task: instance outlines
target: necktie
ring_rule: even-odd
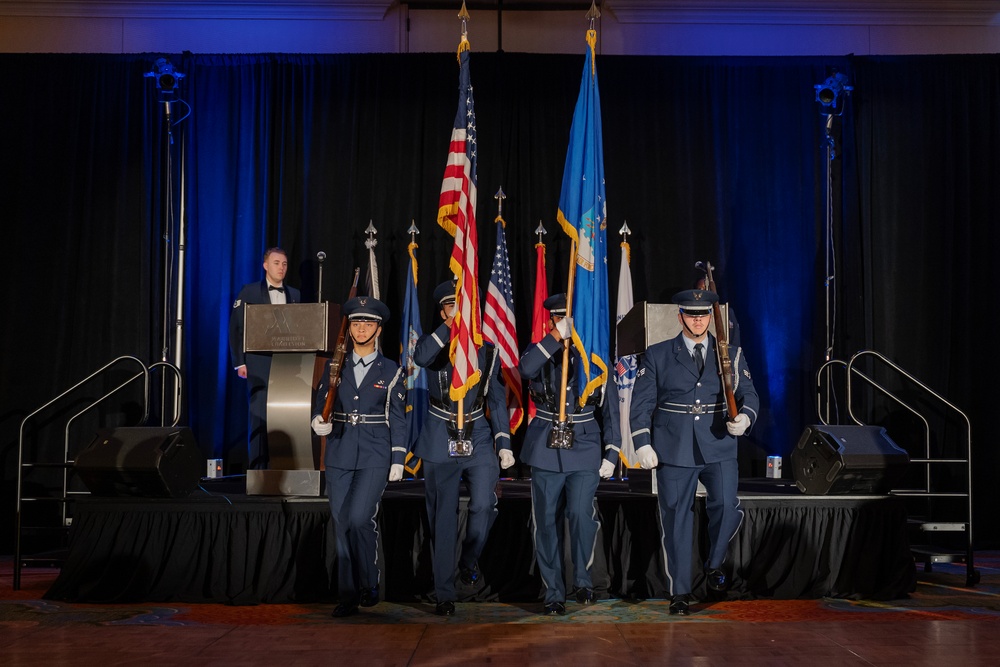
[[[702,343],[697,343],[694,347],[694,356],[698,370],[699,374],[703,373],[704,367],[704,360],[703,351],[704,347]]]
[[[283,293],[285,291],[283,287],[276,287],[272,285],[268,286],[269,291],[277,291]]]

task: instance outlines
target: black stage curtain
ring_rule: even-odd
[[[11,309],[0,339],[0,448],[4,481],[14,480],[20,422],[25,415],[112,358],[128,353],[148,362],[173,358],[181,182],[187,226],[183,298],[185,417],[207,454],[226,458],[229,473],[245,466],[246,388],[230,369],[226,331],[232,299],[243,283],[261,279],[261,252],[273,244],[288,249],[292,282],[316,298],[317,250],[326,251],[323,297],[342,301],[354,267],[367,265],[363,231],[371,219],[379,230],[377,252],[384,300],[399,314],[410,219],[419,224],[419,289],[424,304],[446,272],[451,239],[434,223],[448,140],[456,106],[457,64],[453,53],[340,55],[173,55],[171,62],[186,75],[172,105],[170,151],[164,109],[146,77],[157,55],[0,55],[0,126],[6,130],[0,170],[0,207],[8,236]],[[990,221],[1000,202],[999,55],[964,56],[783,58],[599,57],[611,249],[624,220],[630,225],[635,299],[661,302],[696,279],[695,260],[712,260],[722,294],[739,315],[745,351],[762,397],[762,417],[746,445],[757,464],[765,454],[788,454],[803,426],[815,422],[814,372],[825,356],[825,284],[835,285],[834,356],[842,359],[863,348],[879,349],[971,415],[974,423],[989,424],[992,376],[973,354],[972,331],[984,337],[997,328],[997,309],[985,306],[999,228]],[[495,191],[503,186],[520,342],[527,345],[534,274],[534,228],[545,223],[550,291],[564,290],[568,245],[554,222],[573,106],[579,87],[584,56],[473,53],[472,70],[479,130],[479,230],[483,279],[491,266]],[[855,91],[834,124],[835,279],[828,281],[824,264],[826,142],[814,88],[835,67],[849,76]],[[996,504],[1000,492],[992,480],[1000,455],[985,440],[973,443],[979,508]],[[133,402],[75,422],[72,447],[90,441],[94,427],[130,424],[142,411]],[[53,436],[34,440],[43,452],[61,451],[63,422],[48,414]],[[1000,540],[995,520],[975,531],[981,548]],[[395,355],[399,317],[385,328],[385,351]],[[607,258],[613,284],[620,272],[619,252]],[[51,481],[38,471],[30,481],[42,487]],[[436,315],[424,308],[425,329]],[[4,490],[12,508],[13,483]]]
[[[46,598],[91,602],[220,602],[234,604],[319,601],[336,599],[335,566],[327,503],[322,500],[297,500],[236,497],[218,498],[181,500],[119,499],[85,499],[73,527],[70,555]],[[904,598],[915,586],[915,570],[906,533],[906,511],[901,501],[893,497],[765,499],[743,498],[744,526],[731,547],[732,586],[725,596],[708,591],[700,567],[708,552],[704,500],[696,501],[696,535],[692,544],[695,594],[701,600],[767,597],[781,599],[831,597],[881,599]],[[649,599],[669,597],[658,535],[656,498],[648,494],[600,493],[596,501],[601,524],[592,572],[596,593],[603,598]],[[508,483],[480,563],[481,587],[464,591],[465,600],[539,601],[544,588],[535,569],[527,482]],[[379,517],[383,598],[403,602],[430,601],[433,588],[427,520],[420,492],[408,493],[389,492]],[[566,554],[568,591],[572,591],[571,558]],[[464,525],[465,505],[459,515]]]

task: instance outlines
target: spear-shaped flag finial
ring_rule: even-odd
[[[599,9],[596,4],[596,0],[592,0],[592,4],[586,16],[586,18],[590,20],[590,26],[592,30],[595,20],[601,17],[601,13]],[[464,9],[464,3],[463,6]]]
[[[505,221],[502,215],[503,206],[503,202],[506,198],[501,185],[494,197],[498,203],[498,214],[494,222],[500,222],[505,228]]]

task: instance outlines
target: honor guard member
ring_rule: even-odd
[[[239,377],[247,380],[249,403],[248,449],[248,469],[266,469],[268,465],[267,430],[266,422],[268,382],[271,364],[271,352],[245,353],[244,348],[244,313],[246,304],[276,304],[299,303],[301,299],[299,289],[283,284],[289,263],[285,251],[277,247],[266,250],[263,257],[265,277],[262,281],[248,284],[243,286],[234,302],[229,325],[229,339],[232,363]]]
[[[723,591],[728,585],[728,575],[723,570],[729,542],[739,530],[743,517],[738,498],[737,436],[745,434],[758,417],[759,401],[742,349],[730,346],[729,353],[733,370],[732,382],[739,413],[732,421],[726,418],[726,400],[716,358],[716,338],[707,331],[718,295],[706,290],[687,290],[674,295],[682,331],[677,337],[650,346],[643,355],[634,385],[630,415],[630,426],[638,460],[643,469],[655,468],[663,550],[671,600],[670,614],[688,615],[692,587],[693,507],[699,479],[706,488],[709,544],[708,560],[703,564],[708,587]]]
[[[549,334],[527,348],[520,360],[519,369],[522,376],[529,381],[529,389],[537,410],[527,429],[521,459],[531,467],[533,538],[539,571],[545,587],[544,613],[548,615],[565,615],[566,587],[563,565],[563,518],[568,518],[576,599],[581,604],[592,604],[595,598],[590,572],[600,523],[597,517],[594,500],[600,477],[611,478],[620,452],[621,438],[618,423],[618,400],[616,386],[611,382],[614,395],[606,397],[607,383],[580,408],[575,378],[580,354],[571,347],[565,410],[568,426],[572,431],[571,447],[565,448],[549,441],[554,425],[559,420],[564,340],[572,338],[572,320],[566,317],[566,294],[555,294],[546,299],[543,305],[550,313]]]
[[[381,497],[388,481],[401,481],[407,445],[403,372],[395,362],[384,357],[375,346],[390,311],[383,303],[371,297],[356,297],[344,304],[343,310],[349,321],[349,333],[353,349],[343,367],[329,423],[324,421],[321,414],[329,388],[331,360],[327,362],[315,395],[312,427],[315,433],[327,439],[324,461],[331,520],[336,540],[338,601],[332,615],[338,618],[355,614],[359,608],[378,604],[380,575],[377,560],[377,515]]]
[[[459,575],[464,585],[471,586],[479,582],[478,561],[496,515],[496,487],[499,476],[498,458],[505,470],[513,465],[505,391],[500,376],[500,365],[495,347],[486,343],[478,350],[478,362],[481,375],[479,382],[468,391],[463,401],[464,419],[462,434],[457,429],[458,403],[449,399],[453,368],[449,358],[450,330],[455,308],[455,282],[448,281],[439,285],[433,294],[443,321],[434,332],[423,336],[418,340],[413,357],[416,365],[428,369],[429,415],[413,448],[413,453],[423,460],[425,479],[425,498],[432,539],[433,574],[436,599],[435,613],[449,617],[455,613],[456,588],[455,583],[460,481],[466,479],[470,495],[465,535],[458,564]],[[471,450],[451,445],[457,441],[471,442]],[[484,407],[489,407],[489,417],[485,415]]]

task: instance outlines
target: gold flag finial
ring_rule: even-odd
[[[467,22],[471,19],[464,0],[460,11],[458,17],[461,21],[461,37],[457,53],[458,58],[460,63],[461,53],[470,50],[471,46],[468,39]]]
[[[599,9],[596,4],[596,0],[592,0],[592,4],[586,16],[586,18],[590,20],[592,29],[595,20],[601,17],[601,13]]]
[[[506,194],[504,193],[501,185],[498,191],[494,197],[498,202],[498,214],[494,222],[500,222],[505,228],[506,223],[502,216],[503,202],[506,198]]]

